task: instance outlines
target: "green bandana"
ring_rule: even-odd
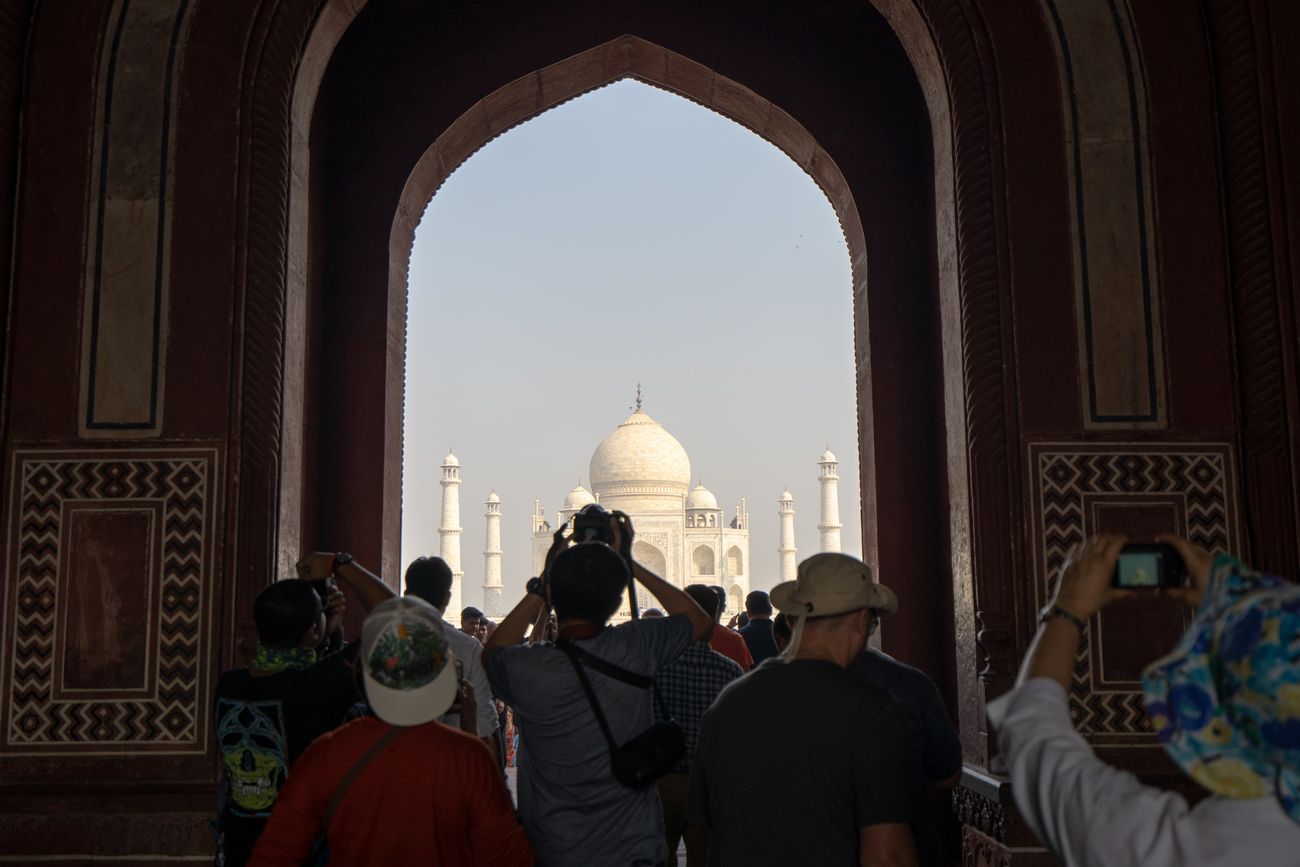
[[[317,654],[314,649],[297,647],[289,649],[274,649],[259,645],[251,667],[269,674],[277,673],[288,670],[300,670],[308,668],[317,661]]]

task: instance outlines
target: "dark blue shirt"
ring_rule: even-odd
[[[776,655],[778,651],[773,634],[773,625],[770,618],[752,620],[743,628],[738,631],[747,644],[755,666],[759,665],[765,660]]]
[[[889,692],[902,708],[906,719],[908,751],[911,761],[909,785],[916,812],[913,824],[920,863],[926,865],[943,863],[937,828],[930,806],[929,785],[947,780],[961,769],[962,759],[959,737],[949,717],[943,699],[933,681],[920,670],[900,662],[868,646],[853,669],[856,676]]]

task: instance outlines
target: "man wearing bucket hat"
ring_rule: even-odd
[[[365,620],[358,659],[367,700],[376,716],[359,719],[316,740],[295,765],[250,862],[253,867],[304,863],[322,834],[328,845],[331,864],[532,865],[532,850],[518,822],[498,768],[487,747],[477,738],[438,723],[459,690],[453,653],[436,610],[419,598],[401,597],[379,604]]]
[[[1110,577],[1126,539],[1102,535],[1081,546],[1069,560],[1014,690],[989,705],[988,714],[1008,763],[1017,808],[1033,830],[1067,865],[1104,864],[1182,865],[1275,865],[1300,863],[1300,627],[1300,588],[1279,578],[1254,572],[1229,555],[1213,557],[1180,537],[1162,536],[1185,560],[1192,585],[1174,593],[1197,608],[1190,626],[1171,652],[1147,667],[1142,678],[1147,714],[1162,745],[1181,770],[1212,794],[1191,809],[1181,795],[1142,785],[1135,777],[1101,762],[1071,724],[1067,694],[1082,626],[1108,602],[1126,593],[1110,589]]]
[[[834,865],[915,865],[916,855],[910,825],[912,806],[908,789],[905,722],[902,710],[886,691],[853,675],[849,669],[858,661],[878,618],[897,611],[897,599],[888,588],[874,581],[869,567],[855,557],[823,552],[800,563],[796,580],[778,585],[771,593],[772,604],[795,623],[789,648],[725,689],[703,719],[692,775],[687,820],[710,831],[710,864],[771,863]],[[813,708],[833,706],[832,713],[814,713]],[[753,762],[753,755],[765,755],[767,762]]]

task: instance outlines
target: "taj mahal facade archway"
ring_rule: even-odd
[[[248,655],[252,596],[307,548],[344,549],[397,575],[406,266],[415,221],[441,182],[481,145],[544,110],[621,77],[637,78],[728,116],[780,147],[817,182],[838,214],[851,252],[865,553],[900,593],[900,617],[883,632],[884,648],[932,674],[960,722],[967,774],[954,799],[969,863],[1002,863],[1042,857],[1015,817],[986,738],[983,705],[1009,686],[1052,573],[1071,542],[1098,529],[1176,527],[1206,545],[1239,550],[1285,575],[1297,573],[1297,517],[1296,276],[1278,174],[1297,169],[1292,129],[1277,119],[1300,103],[1294,67],[1266,52],[1266,0],[1204,0],[1173,12],[1118,2],[883,0],[850,6],[789,4],[504,3],[494,12],[407,0],[266,0],[233,6],[209,0],[99,0],[73,8],[11,0],[0,4],[0,225],[6,344],[3,395],[6,564],[0,639],[0,850],[12,860],[202,859],[214,771],[209,697],[216,673]],[[1080,661],[1079,728],[1108,758],[1157,780],[1169,770],[1137,710],[1133,668],[1180,628],[1121,608],[1098,619]],[[1112,258],[1097,251],[1096,237],[1117,238]]]

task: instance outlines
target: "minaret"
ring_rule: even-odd
[[[532,546],[531,575],[539,576],[543,570],[546,554],[552,543],[550,523],[546,520],[544,511],[539,499],[535,499],[532,523]]]
[[[795,580],[797,573],[797,552],[795,544],[794,519],[795,512],[794,505],[794,499],[787,488],[778,499],[780,526],[780,546],[778,550],[780,558],[780,580],[784,581]]]
[[[441,524],[439,529],[440,541],[440,555],[450,568],[453,574],[451,593],[446,614],[450,623],[458,623],[461,604],[461,587],[463,575],[461,564],[461,530],[459,512],[460,462],[453,453],[449,453],[443,460],[441,485],[443,489]]]
[[[499,496],[493,491],[486,500],[486,540],[484,552],[485,562],[483,587],[484,613],[490,618],[496,618],[502,614],[501,607],[502,585],[501,574],[501,541],[500,526],[501,516]]]
[[[828,448],[819,461],[819,481],[821,488],[821,519],[819,525],[821,541],[820,547],[822,552],[841,552],[841,525],[839,516],[837,459]]]

